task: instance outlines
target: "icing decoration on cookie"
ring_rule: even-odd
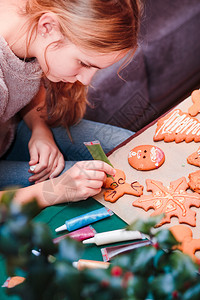
[[[200,167],[200,146],[197,151],[193,153],[189,156],[188,155],[187,161],[188,163],[196,166]]]
[[[188,113],[192,116],[196,116],[200,111],[200,90],[194,90],[191,95],[191,97],[193,104],[188,110]]]
[[[166,142],[170,142],[174,141],[177,143],[184,141],[188,143],[194,140],[195,142],[199,142],[200,140],[200,123],[197,119],[192,117],[188,114],[183,112],[179,109],[176,109],[165,116],[159,120],[158,120],[155,134],[153,138],[154,141],[164,140]]]
[[[129,152],[128,161],[130,165],[134,168],[138,170],[150,170],[155,169],[161,166],[165,160],[165,156],[163,151],[159,148],[155,146],[149,145],[141,145],[134,148]]]
[[[158,215],[164,213],[164,217],[156,227],[158,227],[166,223],[170,223],[171,217],[175,216],[179,219],[179,223],[186,223],[192,226],[196,226],[196,212],[190,209],[191,206],[200,207],[200,195],[196,193],[187,193],[186,190],[189,186],[188,185],[185,176],[175,181],[171,182],[169,187],[165,187],[161,182],[154,180],[146,179],[147,191],[152,191],[152,195],[143,195],[138,199],[133,202],[133,206],[142,208],[146,211],[152,208],[155,210],[151,215],[152,216]]]
[[[200,193],[200,170],[197,171],[192,173],[190,173],[188,177],[189,177],[189,183],[188,183],[190,188],[194,191],[198,193]]]
[[[193,239],[193,234],[191,229],[185,225],[175,225],[170,228],[170,230],[178,242],[182,243],[176,246],[175,245],[175,249],[179,249],[180,250],[184,253],[191,256],[193,258],[191,259],[197,260],[197,257],[195,256],[195,252],[199,250],[200,250],[200,239]]]
[[[122,170],[116,169],[116,173],[114,177],[114,182],[113,179],[110,177],[108,177],[105,182],[104,187],[108,189],[108,190],[104,192],[104,199],[107,201],[114,202],[124,195],[124,194],[128,194],[136,196],[138,196],[142,195],[143,191],[143,186],[141,185],[136,181],[135,181],[130,184],[125,182],[126,177],[124,172]]]

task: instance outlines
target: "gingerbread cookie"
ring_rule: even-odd
[[[153,216],[163,214],[164,212],[164,217],[156,227],[158,227],[166,223],[170,223],[171,217],[175,216],[179,219],[179,223],[186,223],[192,226],[196,226],[196,212],[190,209],[191,206],[200,207],[200,195],[196,193],[187,193],[188,186],[185,176],[175,181],[171,182],[169,187],[165,187],[161,182],[154,180],[146,179],[147,191],[152,191],[152,195],[143,195],[138,199],[133,202],[133,206],[142,208],[146,211],[152,208],[155,210],[151,215]]]
[[[194,140],[195,142],[199,142],[200,140],[200,123],[197,119],[192,117],[187,113],[182,112],[180,109],[176,109],[171,112],[162,118],[157,122],[157,126],[155,134],[153,138],[154,141],[164,140],[166,142],[170,142],[174,141],[177,143],[184,141],[188,143]]]
[[[149,145],[141,145],[134,148],[129,152],[128,161],[130,165],[134,168],[138,170],[152,170],[158,168],[163,164],[165,160],[165,156],[163,151],[159,148],[155,146]]]
[[[194,191],[198,193],[200,193],[200,170],[197,171],[192,173],[190,173],[188,177],[189,177],[189,183],[188,183],[190,188]]]
[[[200,146],[197,151],[193,153],[189,156],[188,155],[187,161],[188,163],[196,166],[200,167]]]
[[[178,242],[180,242],[181,243],[174,248],[180,250],[184,253],[191,256],[192,258],[192,259],[196,260],[198,258],[195,256],[195,252],[199,250],[200,250],[200,239],[193,239],[193,235],[192,230],[188,227],[184,225],[175,225],[170,228],[170,230]]]
[[[12,276],[14,277],[9,277],[3,285],[2,287],[12,288],[24,282],[25,280],[25,278],[20,276]]]
[[[200,111],[200,90],[194,90],[191,95],[191,97],[193,104],[188,110],[188,113],[192,116],[196,116]]]
[[[106,181],[104,185],[105,188],[108,189],[104,194],[104,198],[105,200],[110,202],[114,202],[124,195],[124,194],[128,194],[136,196],[138,196],[142,195],[143,191],[143,186],[141,185],[136,181],[135,181],[130,184],[126,183],[125,181],[126,177],[124,172],[121,170],[116,169],[116,173],[114,177],[114,182],[113,179],[111,177],[107,177]]]

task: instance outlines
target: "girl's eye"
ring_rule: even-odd
[[[81,66],[85,67],[86,68],[90,68],[90,66],[85,64],[84,62],[80,61]]]

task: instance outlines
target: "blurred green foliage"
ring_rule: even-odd
[[[14,276],[19,269],[26,279],[24,282],[13,288],[7,289],[8,295],[18,295],[21,299],[28,300],[34,300],[38,299],[47,300],[113,300],[171,300],[175,299],[188,300],[190,299],[195,300],[200,299],[200,276],[198,271],[199,266],[192,261],[190,257],[177,250],[173,250],[173,247],[178,244],[176,240],[169,230],[164,229],[154,231],[154,227],[162,216],[151,218],[146,221],[138,220],[131,225],[127,227],[127,230],[138,230],[149,236],[152,242],[150,246],[143,247],[132,251],[127,254],[121,255],[112,260],[110,267],[106,270],[100,269],[80,271],[73,267],[72,262],[80,259],[83,245],[69,238],[64,239],[58,244],[53,243],[51,233],[47,225],[33,221],[34,216],[40,211],[36,199],[24,205],[18,205],[13,199],[14,193],[8,192],[2,197],[0,205],[0,253],[5,259],[8,276]],[[41,254],[37,256],[32,253],[33,248]]]

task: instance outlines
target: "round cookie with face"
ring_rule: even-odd
[[[130,151],[128,157],[128,161],[130,165],[134,168],[138,170],[152,170],[158,168],[164,163],[165,159],[165,155],[163,151],[161,149],[156,146],[150,145],[139,145],[141,146],[137,146]]]

